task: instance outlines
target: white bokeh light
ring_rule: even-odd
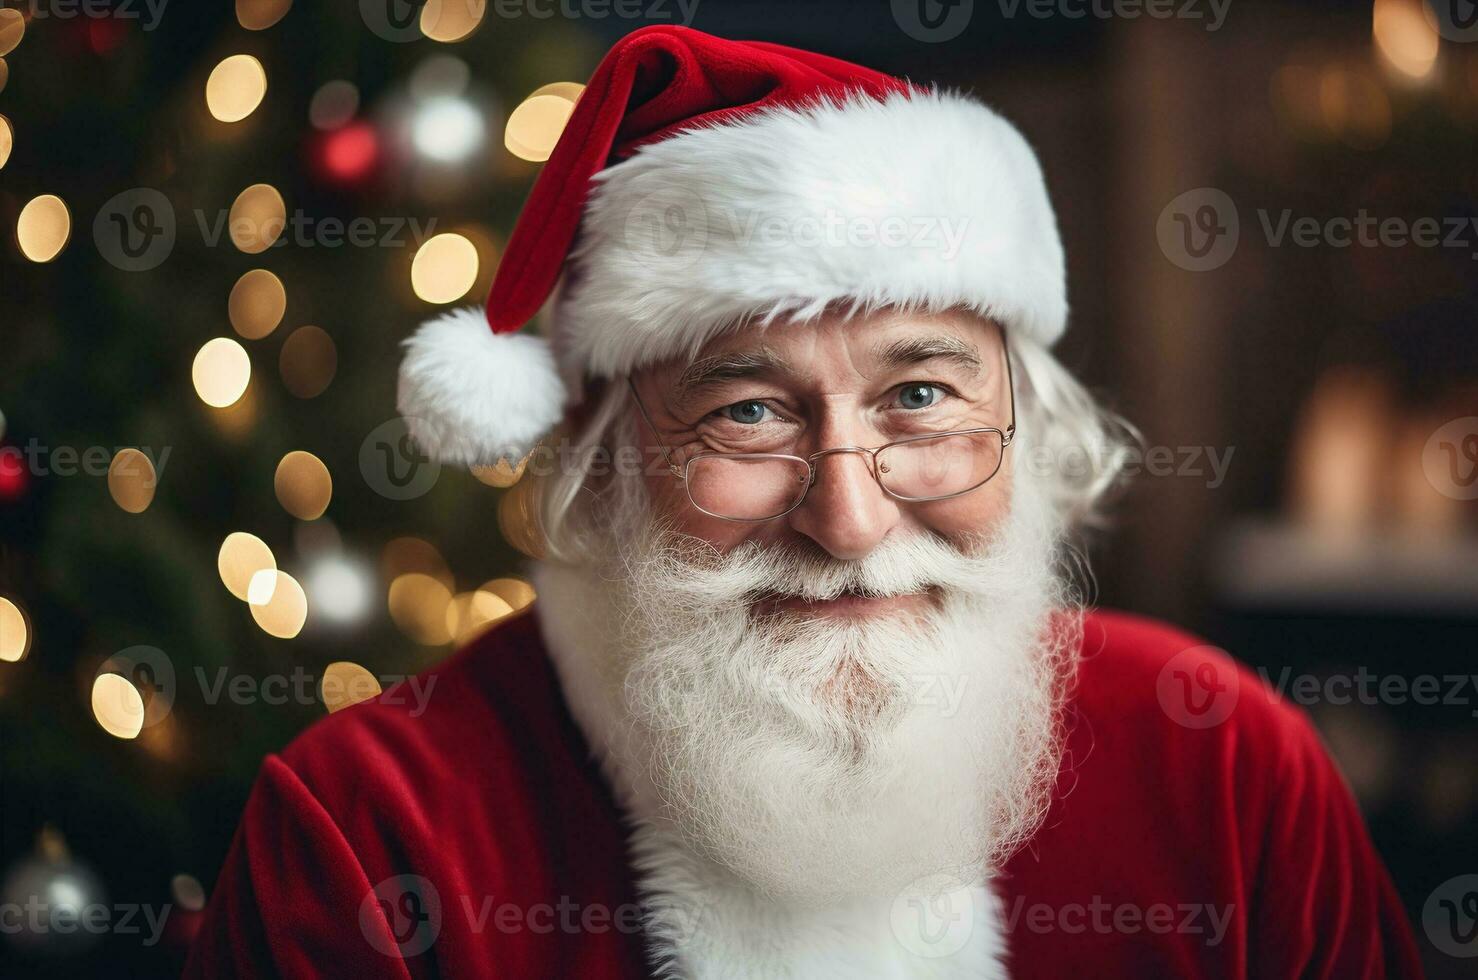
[[[485,121],[477,109],[464,99],[451,97],[430,99],[416,110],[412,130],[412,138],[417,151],[428,158],[445,163],[457,163],[465,160],[482,145],[485,137]]]
[[[305,580],[305,586],[314,609],[326,620],[339,624],[351,623],[362,619],[370,608],[372,585],[370,574],[364,566],[341,555],[336,555],[319,559],[311,568]]]

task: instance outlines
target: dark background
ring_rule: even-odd
[[[192,213],[218,214],[248,184],[271,182],[292,215],[430,221],[477,244],[482,264],[467,301],[481,298],[537,166],[503,149],[507,114],[541,84],[585,80],[614,37],[663,19],[487,17],[465,41],[390,41],[371,30],[356,3],[298,3],[270,29],[245,31],[229,4],[173,0],[150,31],[121,2],[69,19],[56,0],[31,6],[0,100],[15,139],[0,180],[0,446],[171,448],[153,504],[141,515],[119,509],[104,478],[0,467],[0,593],[25,612],[30,640],[25,660],[0,663],[0,903],[66,882],[89,901],[177,907],[162,942],[146,946],[138,935],[0,935],[7,975],[154,976],[174,970],[189,937],[194,878],[209,891],[259,762],[326,710],[312,695],[283,704],[204,696],[196,670],[259,678],[350,660],[377,674],[411,674],[451,651],[389,613],[385,591],[396,574],[419,569],[460,594],[519,570],[510,491],[450,469],[421,497],[391,500],[362,474],[360,448],[393,414],[397,342],[435,309],[410,288],[415,241],[369,247],[291,244],[254,256],[203,239]],[[1477,215],[1478,43],[1444,37],[1429,69],[1395,67],[1387,55],[1423,49],[1421,26],[1377,32],[1370,4],[1231,4],[1219,29],[1193,18],[1034,16],[1026,2],[967,4],[957,36],[920,38],[887,0],[700,0],[692,26],[724,36],[785,42],[978,93],[1019,125],[1042,157],[1068,251],[1072,323],[1059,355],[1173,460],[1168,472],[1140,473],[1115,508],[1113,525],[1089,538],[1099,602],[1174,620],[1265,671],[1268,676],[1443,678],[1477,674],[1478,336],[1474,315],[1478,228],[1458,247],[1272,243],[1258,216],[1470,219]],[[1433,977],[1472,975],[1472,962],[1440,951],[1423,911],[1478,866],[1478,680],[1434,704],[1391,693],[1304,699],[1355,790],[1412,917]],[[287,318],[269,337],[242,341],[254,363],[250,389],[236,407],[209,409],[192,390],[191,361],[206,340],[232,334],[226,298],[240,274],[269,268],[287,287]],[[484,146],[456,166],[428,166],[403,135],[417,112],[407,81],[430,57],[452,55],[471,68],[465,99],[486,124]],[[217,576],[216,553],[234,530],[261,536],[284,569],[310,583],[308,625],[291,641],[268,637]],[[131,273],[104,260],[93,219],[114,195],[142,186],[163,192],[179,217],[177,245],[157,269]],[[105,733],[89,705],[94,677],[116,653],[141,643],[164,651],[175,676],[134,678],[147,700],[170,694],[170,711],[131,740]],[[1176,261],[1172,201],[1208,187],[1234,201],[1240,232],[1234,253],[1216,268],[1192,272]],[[335,78],[352,82],[379,150],[372,164],[348,175],[324,164],[333,133],[309,125],[312,95]],[[241,123],[213,121],[202,96],[212,66],[236,52],[256,55],[270,79],[264,103]],[[273,470],[288,450],[314,452],[335,477],[328,515],[304,526],[274,499]],[[322,395],[296,398],[277,376],[284,339],[305,323],[325,329],[337,348],[337,374]],[[16,220],[27,200],[49,192],[67,201],[72,238],[54,262],[29,262],[16,246]],[[328,559],[361,577],[370,605],[343,624],[315,618],[313,571]],[[1204,447],[1232,456],[1224,481],[1214,485]]]

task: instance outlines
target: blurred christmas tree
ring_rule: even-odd
[[[532,600],[497,518],[516,472],[442,472],[410,453],[394,410],[398,340],[442,306],[485,296],[505,233],[580,87],[545,85],[586,76],[605,45],[572,20],[486,19],[482,3],[333,4],[240,0],[235,4],[41,4],[0,12],[0,223],[17,231],[0,264],[0,629],[1,903],[53,895],[37,927],[0,937],[8,975],[165,975],[182,954],[200,885],[213,879],[260,761],[318,716],[445,657],[454,642]],[[100,932],[56,928],[57,897],[107,908],[113,925]],[[138,910],[130,932],[119,925],[122,909],[163,911],[175,921],[157,931]]]

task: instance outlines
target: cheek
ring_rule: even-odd
[[[1010,511],[1012,482],[1004,471],[980,489],[959,497],[916,506],[915,514],[920,523],[949,539],[955,540],[967,535],[989,533],[998,526]]]
[[[675,531],[709,543],[723,553],[751,537],[762,532],[765,525],[754,525],[721,520],[704,514],[692,505],[680,482],[663,473],[647,476],[647,488],[657,516],[667,521]]]

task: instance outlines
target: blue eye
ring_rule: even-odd
[[[731,420],[743,424],[755,424],[765,419],[766,406],[760,401],[744,401],[727,406],[719,411]]]
[[[937,402],[941,390],[935,386],[927,384],[912,384],[903,386],[899,391],[899,402],[905,409],[920,409],[929,407]]]

